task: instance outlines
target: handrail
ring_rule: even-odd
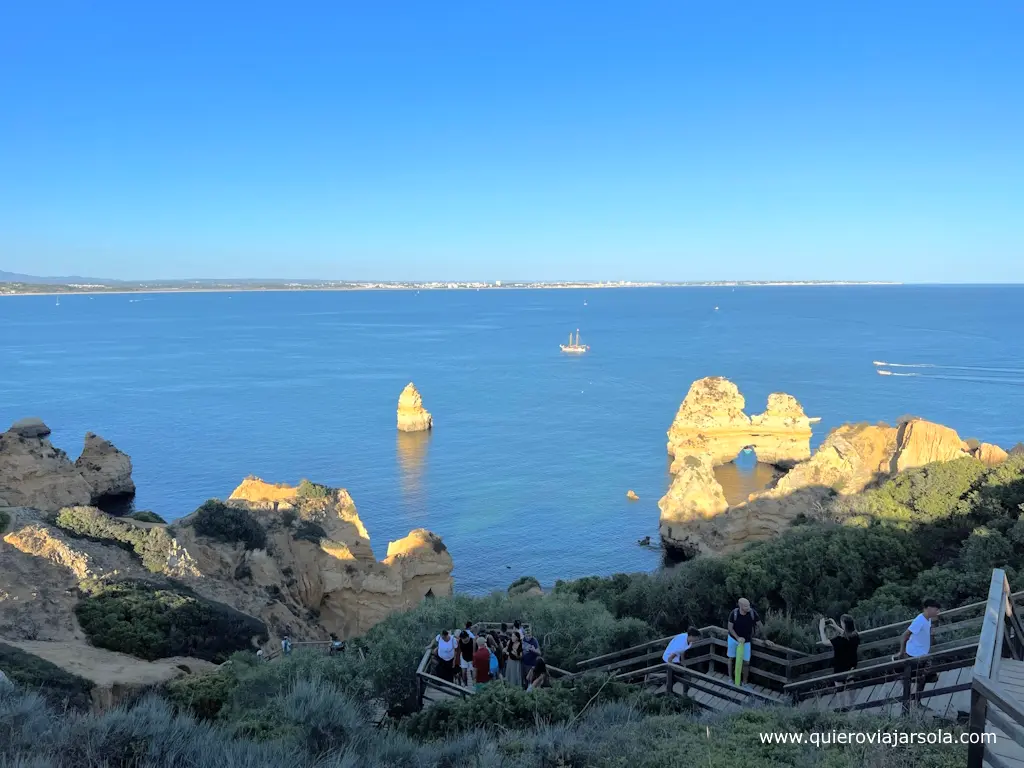
[[[577,662],[577,666],[583,668],[602,661],[624,657],[647,648],[659,646],[664,647],[677,635],[670,635],[624,649]],[[807,655],[806,652],[773,643],[769,644],[758,638],[751,639],[752,651],[756,648],[773,650],[802,657]],[[702,639],[692,647],[698,647],[700,643],[712,639],[718,639],[717,634],[725,638],[728,634],[727,630],[717,626],[711,625],[699,629]],[[779,657],[779,663],[784,665],[787,660],[783,657]],[[764,658],[772,658],[767,654],[761,651]]]
[[[909,659],[889,660],[881,663],[858,667],[850,671],[838,673],[832,673],[787,683],[784,687],[784,691],[791,693],[833,682],[855,680],[861,678],[875,677],[881,674],[902,670],[910,662],[920,663],[939,660],[960,655],[978,648],[978,643],[972,642],[951,648],[939,650],[926,655]]]
[[[863,630],[858,633],[862,639],[867,635],[901,627],[906,628],[913,621],[911,620],[902,621]],[[953,609],[942,611],[942,617],[946,618],[978,608],[984,607],[988,604],[987,600],[969,604]],[[1009,594],[1010,599],[1013,600],[1024,597],[1024,590]]]
[[[689,667],[671,663],[664,662],[638,670],[635,670],[617,675],[615,679],[627,680],[632,678],[651,675],[661,671],[672,670],[673,673],[678,674],[722,688],[731,693],[738,693],[745,699],[755,698],[774,705],[779,703],[777,699],[755,691],[736,686],[730,681],[717,678],[697,671]],[[668,686],[668,681],[666,681],[666,694],[677,695]],[[718,698],[726,698],[720,694]]]

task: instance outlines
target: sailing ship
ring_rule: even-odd
[[[560,349],[564,353],[582,354],[589,350],[589,346],[581,344],[580,341],[579,329],[576,330],[575,341],[572,333],[569,334],[568,344],[564,344],[560,345]]]

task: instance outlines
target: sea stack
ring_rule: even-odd
[[[419,432],[432,430],[432,415],[422,406],[422,396],[411,381],[404,389],[399,397],[397,415],[397,426],[400,431],[409,432]]]

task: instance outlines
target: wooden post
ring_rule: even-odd
[[[902,705],[902,710],[903,714],[908,714],[910,710],[911,688],[917,664],[912,659],[908,659],[903,669],[903,682]]]
[[[675,677],[675,672],[673,667],[670,663],[666,668],[666,692],[670,697],[675,695],[674,689]]]
[[[984,732],[987,716],[987,700],[979,691],[972,689],[969,725],[969,733],[979,735]],[[982,768],[985,755],[985,745],[980,736],[976,736],[974,741],[968,746],[967,768]]]
[[[424,685],[422,677],[417,673],[417,695],[418,709],[421,710],[423,709],[423,703],[425,691],[424,690]]]

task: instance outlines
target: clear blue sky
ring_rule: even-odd
[[[1024,281],[1024,7],[1010,0],[814,3],[375,2],[359,3],[7,2],[0,25],[0,270],[129,278],[220,277],[311,277],[367,279],[889,279],[913,281]]]

